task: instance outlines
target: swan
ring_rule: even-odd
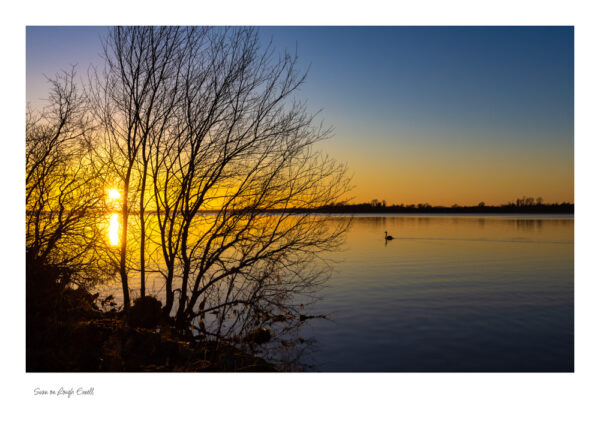
[[[385,231],[385,240],[391,240],[394,238],[391,236],[390,234],[389,236],[387,231]]]

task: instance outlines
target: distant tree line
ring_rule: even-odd
[[[374,199],[369,202],[353,204],[349,203],[339,203],[331,204],[318,208],[319,212],[326,213],[379,213],[383,212],[388,213],[574,213],[574,204],[566,202],[560,203],[544,203],[542,196],[537,198],[524,196],[514,201],[499,205],[486,205],[483,201],[471,206],[454,204],[450,207],[446,206],[433,206],[429,203],[407,204],[397,204],[387,205],[385,200]]]

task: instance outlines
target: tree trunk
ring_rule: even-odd
[[[176,318],[176,326],[182,330],[185,326],[186,322],[185,317],[185,309],[187,302],[187,288],[191,267],[190,260],[187,255],[187,237],[188,233],[187,229],[188,227],[186,226],[183,231],[181,246],[182,257],[183,265],[183,271],[179,303]]]
[[[122,284],[124,309],[127,316],[129,315],[130,305],[130,298],[129,293],[127,272],[126,259],[127,234],[128,220],[128,201],[129,181],[127,177],[125,181],[123,197],[122,216],[122,224],[120,252],[120,273]]]
[[[167,264],[168,269],[167,272],[167,276],[165,282],[165,290],[166,294],[165,305],[163,308],[163,313],[167,319],[170,315],[174,301],[174,295],[172,287],[173,277],[174,273],[172,264]]]
[[[147,163],[145,160],[142,178],[142,183],[140,197],[140,224],[141,228],[140,253],[140,297],[143,298],[145,297],[146,286],[145,281],[145,208],[144,204],[145,192],[146,181],[147,167]]]

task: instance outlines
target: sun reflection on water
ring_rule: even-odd
[[[115,213],[111,215],[110,220],[108,235],[109,239],[111,245],[115,246],[119,245],[119,214]]]

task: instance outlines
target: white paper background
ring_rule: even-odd
[[[159,422],[167,424],[182,422],[284,422],[371,423],[390,422],[427,423],[600,423],[598,408],[600,351],[598,277],[598,212],[600,208],[598,182],[600,132],[599,89],[599,15],[591,2],[526,1],[412,1],[407,3],[376,1],[363,2],[311,0],[281,1],[138,1],[46,1],[3,3],[1,68],[2,124],[1,149],[2,221],[3,226],[1,250],[3,302],[0,308],[2,324],[0,417],[4,423],[31,422]],[[154,24],[303,25],[575,25],[575,255],[575,374],[263,374],[39,374],[25,373],[24,196],[25,25],[58,25]],[[35,387],[48,389],[95,387],[94,397],[34,396]]]

